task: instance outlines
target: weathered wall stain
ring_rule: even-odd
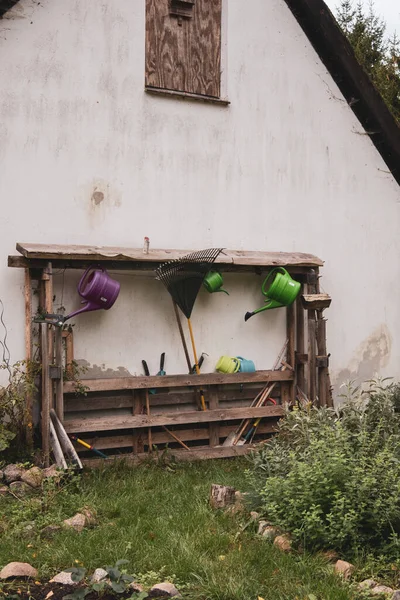
[[[78,369],[82,369],[82,374],[78,376],[82,380],[86,379],[99,378],[108,378],[129,377],[133,375],[124,367],[120,366],[116,368],[118,369],[106,368],[105,364],[100,365],[92,364],[87,361],[79,358],[76,362],[78,366]]]
[[[382,369],[388,365],[390,359],[392,343],[392,337],[386,324],[381,324],[364,340],[360,344],[356,350],[347,368],[342,369],[334,373],[332,377],[335,393],[339,393],[340,386],[345,382],[351,380],[355,380],[360,384],[380,373]]]
[[[100,204],[104,199],[104,193],[100,191],[99,191],[95,188],[92,195],[92,202],[96,205]]]

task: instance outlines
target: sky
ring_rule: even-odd
[[[387,32],[390,36],[396,30],[400,37],[400,4],[399,0],[374,0],[375,12],[385,20],[387,25]],[[336,14],[336,7],[340,4],[340,0],[324,0],[328,5],[334,14]],[[369,0],[363,0],[363,2],[366,6],[369,4]]]

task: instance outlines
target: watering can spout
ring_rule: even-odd
[[[284,304],[275,300],[267,299],[266,304],[258,309],[255,310],[251,312],[247,312],[245,316],[245,321],[246,321],[251,317],[254,315],[269,309],[272,309],[281,307],[285,306]]]
[[[253,312],[246,312],[245,317],[244,316],[245,321],[246,321],[256,313]]]
[[[65,317],[64,318],[64,322],[69,319],[80,314],[85,312],[94,311],[99,309],[102,308],[102,307],[95,303],[89,301],[81,308],[71,313]]]

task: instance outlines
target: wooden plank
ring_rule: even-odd
[[[279,371],[265,370],[252,373],[238,373],[228,374],[212,373],[188,375],[146,376],[126,377],[103,379],[83,379],[82,383],[88,387],[88,391],[115,391],[119,390],[160,388],[185,387],[197,387],[211,385],[256,383],[260,382],[289,381],[293,380],[294,376],[292,372],[288,371]],[[64,393],[73,393],[75,390],[75,383],[71,381],[64,383]]]
[[[49,376],[48,336],[47,330],[48,326],[45,324],[41,324],[41,347],[42,361],[41,394],[41,425],[42,445],[43,461],[46,467],[49,467],[50,441],[50,416],[51,400],[50,396],[51,390],[51,382]]]
[[[304,310],[299,296],[296,301],[296,372],[296,385],[306,394],[305,375],[305,365],[309,357],[305,353],[305,333]],[[300,357],[305,357],[305,362],[302,361]],[[300,290],[300,295],[303,293]]]
[[[221,0],[196,0],[192,10],[193,16],[189,19],[177,17],[171,13],[169,0],[146,0],[146,59],[145,80],[146,86],[212,96],[218,98],[220,94],[220,65],[221,43]]]
[[[73,364],[74,358],[73,329],[62,330],[62,336],[64,340],[65,344],[65,365],[66,373],[73,379],[74,373]]]
[[[219,422],[214,422],[209,424],[209,442],[211,447],[218,446],[219,444],[219,439],[220,435],[219,428]],[[219,406],[218,387],[210,388],[209,389],[207,394],[209,410],[218,410]]]
[[[132,447],[132,435],[113,435],[115,436],[93,437],[86,437],[83,439],[100,450]],[[182,429],[175,429],[173,430],[183,442],[189,442],[203,440],[209,440],[209,427],[202,428]],[[262,421],[257,428],[258,435],[275,433],[277,429],[278,418],[271,419],[266,422]],[[164,431],[155,431],[153,434],[153,444],[163,444],[171,442],[171,437]],[[231,425],[220,425],[220,438],[226,438],[231,432],[236,430],[237,425],[233,424]],[[78,445],[76,447],[79,453],[88,452],[84,448]]]
[[[114,262],[134,261],[138,263],[149,263],[152,269],[155,264],[180,258],[194,251],[194,249],[188,250],[166,249],[149,249],[148,255],[144,253],[142,248],[113,247],[80,245],[56,245],[17,243],[16,248],[25,258],[50,260],[57,259],[65,259],[71,261],[71,267],[74,260],[89,260],[89,262],[100,262],[106,260],[110,260]],[[281,266],[290,267],[312,267],[323,266],[323,261],[312,254],[298,253],[250,251],[224,249],[214,262],[220,267],[235,265],[269,267]]]
[[[212,448],[208,447],[197,447],[189,452],[184,449],[172,449],[168,451],[168,456],[177,461],[184,461],[189,462],[193,461],[236,457],[243,456],[253,451],[257,446],[257,444],[247,444],[242,446],[220,447]],[[111,457],[107,460],[103,459],[82,459],[83,466],[90,468],[103,467],[106,465],[112,465],[122,460],[130,464],[139,464],[140,462],[149,460],[149,456],[146,452],[138,455],[128,454],[123,454],[115,457]],[[157,460],[156,454],[154,460]]]
[[[317,398],[316,371],[316,319],[314,310],[307,310],[308,330],[308,353],[309,357],[308,370],[308,398],[312,403],[316,403]],[[309,294],[313,294],[316,293],[316,284],[312,282],[307,284]]]
[[[146,85],[145,90],[146,93],[158,96],[164,96],[176,98],[183,101],[186,100],[191,100],[223,106],[229,106],[231,102],[227,99],[214,97],[206,95],[189,93],[190,92],[183,92],[175,90],[168,90],[164,88],[160,88],[148,86]]]
[[[296,325],[296,315],[295,306],[296,305],[292,304],[286,308],[286,314],[287,340],[288,340],[286,354],[286,361],[292,369],[294,374],[295,366],[295,347]],[[295,400],[295,382],[291,380],[291,382],[283,385],[287,386],[289,397],[289,403],[294,406]]]
[[[65,428],[68,433],[99,431],[106,431],[124,429],[133,429],[149,427],[178,425],[192,423],[205,423],[263,417],[281,417],[284,413],[282,406],[262,406],[260,407],[244,407],[235,409],[223,410],[223,409],[203,411],[197,411],[180,414],[154,415],[155,416],[140,415],[132,416],[128,415],[99,418],[84,417],[76,419],[66,419],[64,423]]]
[[[24,289],[25,315],[25,356],[26,366],[25,366],[27,373],[30,371],[32,358],[32,291],[30,270],[25,268]],[[28,389],[26,393],[26,440],[28,447],[32,449],[33,443],[33,396],[32,391]]]
[[[54,380],[55,400],[55,407],[56,413],[62,424],[64,417],[64,407],[63,384],[63,363],[62,356],[63,352],[62,343],[62,331],[61,327],[55,327],[55,335],[54,339],[55,349],[55,360],[57,367],[59,367],[61,371],[61,377]]]

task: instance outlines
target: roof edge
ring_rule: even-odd
[[[351,108],[382,157],[396,181],[400,186],[400,128],[382,97],[357,59],[350,43],[341,29],[334,16],[323,0],[284,0],[293,14],[342,93]]]
[[[19,0],[0,0],[0,19],[2,18],[4,14],[10,10],[13,6],[19,2]]]

